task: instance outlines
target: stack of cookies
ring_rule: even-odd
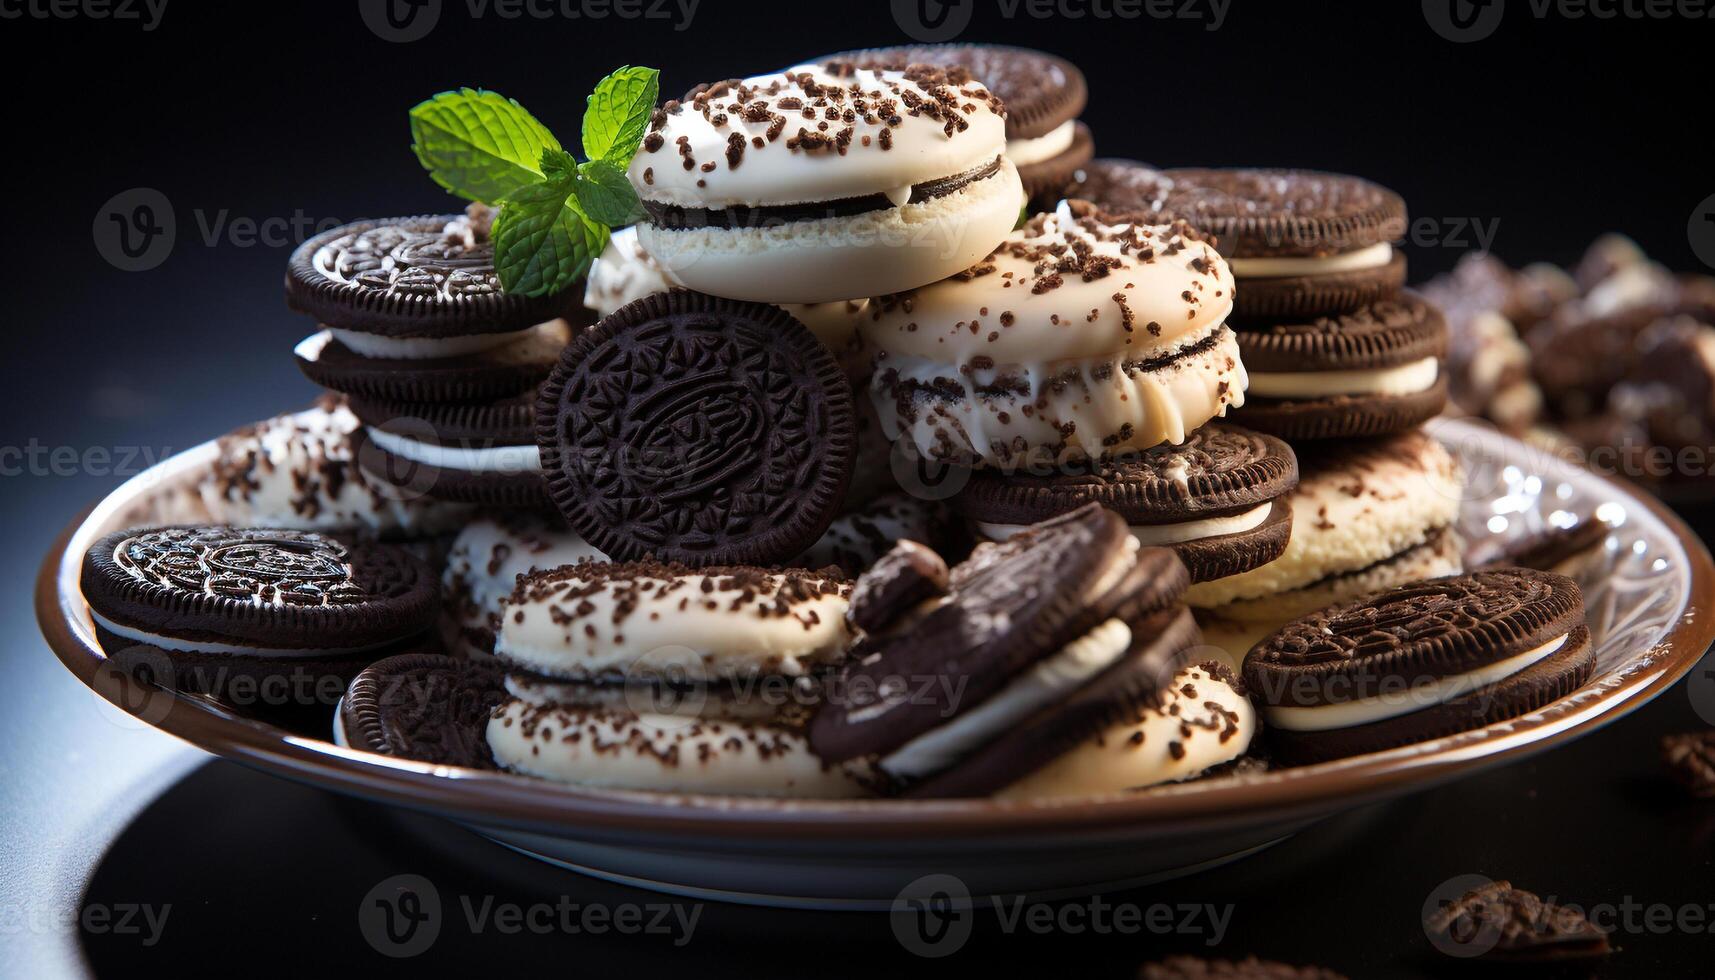
[[[1299,484],[1286,500],[1292,512],[1291,539],[1276,559],[1257,569],[1193,587],[1188,600],[1198,611],[1207,641],[1225,650],[1235,666],[1257,640],[1306,613],[1374,590],[1460,571],[1460,546],[1451,528],[1462,496],[1458,470],[1444,447],[1418,429],[1446,403],[1447,383],[1440,366],[1448,343],[1444,318],[1432,304],[1405,288],[1405,258],[1391,246],[1406,229],[1406,208],[1397,194],[1357,177],[1304,171],[1180,169],[1156,172],[1110,165],[1073,193],[1112,195],[1101,204],[1195,224],[1215,237],[1234,277],[1237,298],[1230,319],[1250,383],[1235,422],[1287,441],[1298,454]]]

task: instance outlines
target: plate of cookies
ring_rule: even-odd
[[[1438,305],[1406,287],[1405,202],[1359,176],[1281,169],[1160,169],[1095,155],[1076,67],[1025,49],[960,44],[848,52],[662,99],[653,69],[619,68],[591,95],[577,155],[517,103],[481,89],[440,93],[410,111],[416,158],[465,210],[360,222],[309,238],[290,257],[285,300],[314,326],[293,356],[326,395],[310,407],[240,427],[131,479],[66,531],[38,578],[37,616],[59,659],[100,697],[214,754],[336,791],[439,815],[549,864],[673,893],[775,905],[882,909],[930,876],[955,875],[972,894],[1084,892],[1180,875],[1243,857],[1319,819],[1554,747],[1632,711],[1682,678],[1714,640],[1715,565],[1683,522],[1652,496],[1470,420],[1446,418],[1448,325]]]

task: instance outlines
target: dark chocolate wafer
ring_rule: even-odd
[[[484,769],[496,768],[486,739],[486,725],[491,711],[505,699],[502,671],[494,664],[429,654],[405,654],[378,661],[355,677],[341,702],[339,720],[345,743],[353,748],[428,763]]]

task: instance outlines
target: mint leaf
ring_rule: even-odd
[[[495,92],[465,88],[436,95],[409,111],[414,151],[435,182],[455,195],[492,204],[527,186],[543,181],[540,165],[544,150],[560,150],[560,145],[551,132],[515,102]]]
[[[584,215],[573,194],[574,176],[523,187],[504,199],[492,230],[496,268],[504,291],[529,296],[547,295],[564,290],[583,274],[606,245],[610,228]]]
[[[548,181],[559,181],[573,176],[577,173],[578,165],[574,157],[568,152],[562,149],[545,149],[542,154],[539,163],[540,170]]]
[[[578,169],[578,178],[572,187],[583,212],[593,219],[611,227],[620,227],[634,223],[641,218],[643,211],[639,198],[625,173],[606,160],[596,159],[582,164]]]
[[[659,93],[659,72],[653,68],[626,66],[615,71],[601,80],[588,100],[582,123],[581,139],[584,155],[591,160],[605,160],[621,171],[627,167],[640,145]]]

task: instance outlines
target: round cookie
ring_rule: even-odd
[[[1193,585],[1185,598],[1195,608],[1207,642],[1226,651],[1236,666],[1253,643],[1290,621],[1331,604],[1412,581],[1460,572],[1462,545],[1452,528],[1464,494],[1459,466],[1443,446],[1420,430],[1381,439],[1333,443],[1298,451],[1300,484],[1287,498],[1293,513],[1292,534],[1280,558],[1244,573]]]
[[[843,576],[794,569],[779,571],[750,567],[690,568],[684,565],[648,562],[586,562],[523,575],[502,605],[494,653],[517,669],[544,677],[578,681],[698,683],[770,675],[798,676],[842,660],[848,638],[845,617],[852,585]]]
[[[1166,549],[1139,548],[1119,516],[1092,504],[1000,543],[983,544],[949,574],[945,596],[925,609],[900,609],[898,622],[867,632],[810,727],[811,746],[830,763],[874,754],[880,769],[915,795],[973,795],[999,788],[1099,729],[1094,726],[1141,702],[1173,673],[1174,660],[1196,643],[1196,628],[1187,612],[1173,605],[1188,581],[1182,564]],[[1040,735],[1041,754],[1016,753],[1003,768],[993,765],[984,748],[1027,720]],[[1063,709],[1060,720],[1035,728],[1037,718]],[[893,568],[877,568],[870,575],[892,576]]]
[[[776,307],[674,291],[645,298],[612,314],[574,342],[541,390],[536,408],[537,440],[550,495],[573,529],[602,552],[621,560],[648,556],[691,564],[773,564],[791,560],[815,542],[837,514],[849,482],[856,439],[851,389],[833,358],[802,326]]]
[[[1241,683],[1224,663],[1206,662],[1186,666],[1150,700],[1046,764],[993,794],[997,799],[1025,801],[1106,794],[1193,779],[1234,762],[1246,753],[1259,727],[1255,711]]]
[[[103,537],[84,556],[81,583],[102,647],[118,664],[130,660],[172,671],[175,689],[230,697],[261,684],[291,683],[290,697],[316,693],[325,678],[337,678],[338,687],[377,656],[421,641],[434,622],[437,600],[433,573],[425,562],[398,548],[377,543],[349,547],[318,533],[278,529],[237,529],[219,525],[125,530]]]
[[[1182,168],[1161,171],[1161,185],[1154,194],[1153,220],[1182,219],[1215,238],[1231,266],[1239,294],[1233,317],[1243,321],[1318,316],[1352,311],[1393,296],[1406,281],[1405,257],[1391,246],[1406,232],[1406,206],[1396,193],[1358,177],[1304,170]]]
[[[1130,212],[1154,213],[1160,210],[1163,189],[1166,185],[1159,169],[1143,162],[1121,158],[1097,158],[1080,166],[1060,193],[1061,198],[1086,200],[1103,210],[1117,213]]]
[[[1093,502],[1120,513],[1141,545],[1170,547],[1187,566],[1193,583],[1236,574],[1272,561],[1284,551],[1292,531],[1292,510],[1285,498],[1298,484],[1297,460],[1291,448],[1278,438],[1213,421],[1192,432],[1183,444],[1160,446],[1140,453],[1068,467],[1052,474],[976,470],[954,502],[961,513],[976,523],[978,534],[1000,541],[1042,520]]]
[[[946,44],[942,45],[907,45],[857,50],[816,59],[816,63],[850,62],[869,67],[884,67],[901,70],[914,63],[965,69],[1006,104],[1006,158],[1016,166],[1027,196],[1039,206],[1051,207],[1075,172],[1092,158],[1094,147],[1090,129],[1077,119],[1088,101],[1087,83],[1082,72],[1067,59],[1032,49],[990,44]]]
[[[485,729],[490,716],[506,698],[502,672],[491,663],[431,654],[411,653],[385,658],[367,667],[354,678],[344,694],[335,717],[334,738],[338,745],[416,761],[481,769],[498,768],[487,744]]]
[[[573,324],[588,322],[576,288],[540,298],[502,292],[488,235],[492,211],[475,204],[467,214],[386,219],[349,224],[310,238],[293,252],[285,282],[289,307],[315,317],[325,329],[298,345],[298,365],[312,381],[338,391],[402,401],[464,400],[506,396],[528,388],[548,373]]]
[[[924,459],[1011,468],[1117,454],[1183,440],[1205,422],[1243,403],[1247,377],[1233,332],[1224,323],[1232,304],[1233,281],[1217,251],[1184,224],[1142,226],[1079,202],[1066,202],[1053,213],[1037,214],[967,273],[926,287],[873,302],[861,331],[878,364],[869,391],[886,432],[911,441]]]
[[[1440,413],[1447,401],[1447,381],[1440,368],[1447,346],[1447,325],[1439,310],[1412,292],[1401,292],[1397,298],[1374,303],[1358,311],[1301,322],[1284,321],[1268,326],[1237,330],[1238,345],[1249,377],[1246,403],[1237,416],[1245,425],[1292,440],[1333,439],[1385,435],[1412,429]]]
[[[450,547],[442,579],[441,633],[446,649],[474,657],[487,656],[493,652],[503,600],[512,594],[519,576],[587,561],[605,561],[607,557],[564,526],[561,519],[524,510],[486,515],[466,523]]]
[[[661,267],[637,242],[637,229],[633,226],[613,232],[605,249],[593,265],[588,276],[584,302],[599,317],[604,317],[637,300],[675,288]],[[857,329],[861,315],[868,304],[867,298],[806,304],[779,304],[780,308],[802,324],[833,353],[854,385],[863,383],[870,373],[871,363]]]
[[[713,687],[685,692],[548,683],[515,676],[506,679],[506,698],[485,725],[486,744],[496,762],[510,771],[593,788],[794,798],[847,798],[873,795],[878,781],[864,759],[828,766],[809,751],[803,728],[815,695],[813,687],[799,684],[745,689]]]
[[[655,113],[628,174],[647,215],[638,225],[639,242],[675,283],[709,294],[772,303],[819,303],[896,292],[939,280],[976,264],[1013,226],[1024,200],[1016,169],[1006,158],[1005,107],[966,71],[918,65],[901,72],[835,65],[700,86],[687,101],[669,101]]]
[[[394,487],[398,493],[498,507],[548,508],[550,504],[535,437],[534,392],[490,403],[396,403],[353,397],[349,406],[365,427],[357,436],[357,460],[370,479]]]
[[[1575,582],[1557,574],[1517,568],[1490,570],[1409,585],[1324,610],[1289,625],[1255,647],[1246,658],[1243,676],[1253,695],[1261,700],[1274,755],[1283,762],[1302,764],[1383,750],[1483,726],[1535,710],[1582,687],[1594,671],[1594,652],[1585,626],[1582,596]]]

